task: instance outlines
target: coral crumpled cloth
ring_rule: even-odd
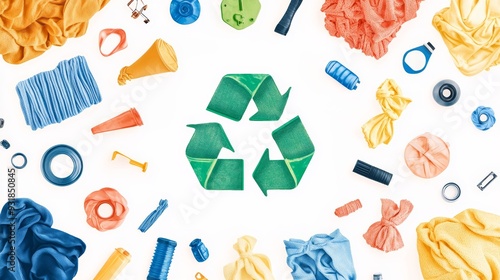
[[[6,1],[4,0],[0,6],[0,53],[6,62],[13,64],[19,64],[32,59],[42,54],[52,46],[62,46],[68,38],[74,38],[82,36],[86,33],[89,19],[107,4],[110,0],[24,0]]]
[[[431,178],[435,177],[444,171],[448,167],[450,159],[450,152],[447,143],[437,136],[427,132],[411,140],[405,149],[404,157],[407,165],[413,174],[422,178]]]
[[[237,243],[235,243],[233,247],[239,254],[240,258],[235,261],[235,262],[227,264],[223,269],[224,276],[226,280],[273,280],[275,279],[271,271],[271,264],[269,258],[262,254],[255,254],[252,252],[257,240],[253,237],[247,235],[242,237],[238,238]]]
[[[434,16],[432,22],[433,26],[439,31],[449,51],[458,70],[465,75],[470,76],[477,74],[484,70],[488,70],[492,66],[500,64],[500,2],[493,0],[489,1],[485,0],[452,0],[450,6],[439,11]]]
[[[401,224],[409,215],[413,209],[413,204],[407,200],[401,200],[399,209],[396,203],[389,199],[381,199],[382,203],[382,216],[381,220],[372,224],[363,236],[369,245],[385,252],[395,251],[403,247],[404,245],[402,238],[396,226]]]
[[[367,55],[372,56],[378,59],[387,53],[388,49],[388,45],[396,35],[403,23],[416,17],[416,13],[422,0],[326,0],[322,6],[321,11],[325,13],[325,27],[331,36],[340,37],[344,38],[351,48],[359,49]]]
[[[416,228],[417,236],[417,247],[422,275],[425,280],[489,280],[500,279],[500,216],[480,210],[470,208],[459,213],[454,218],[442,217],[436,217],[427,222],[422,223]]]
[[[376,148],[380,143],[388,144],[392,139],[394,131],[394,121],[399,118],[403,111],[412,100],[409,98],[402,96],[402,90],[393,79],[386,79],[379,87],[376,93],[376,97],[383,111],[384,112],[374,117],[368,121],[362,126],[362,130],[364,137],[370,148]]]

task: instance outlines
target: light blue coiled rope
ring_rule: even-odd
[[[16,89],[19,98],[22,111],[27,125],[31,126],[32,130],[38,129],[54,123],[59,123],[68,118],[76,115],[85,109],[95,104],[98,104],[102,100],[98,86],[83,56],[78,56],[71,59],[61,61],[54,70],[42,72],[18,83]]]

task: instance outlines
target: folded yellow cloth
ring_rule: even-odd
[[[471,76],[476,74],[500,63],[500,4],[498,1],[478,0],[451,0],[450,6],[441,10],[434,15],[432,22],[433,26],[439,31],[451,55],[456,66],[464,75]]]
[[[239,254],[240,258],[234,262],[227,264],[223,269],[225,280],[274,280],[274,276],[272,274],[270,261],[268,257],[262,254],[254,254],[252,251],[256,242],[255,238],[247,235],[239,238],[233,247]]]
[[[0,6],[0,53],[6,62],[14,64],[20,64],[41,55],[53,45],[60,46],[64,44],[68,38],[73,38],[83,36],[87,30],[88,21],[94,14],[102,9],[110,0],[87,0],[83,1],[75,0],[4,0]]]
[[[422,223],[417,227],[417,247],[422,274],[425,280],[491,280],[500,279],[500,216],[490,213],[475,209],[467,209],[457,215],[453,218],[437,217],[428,222]]]
[[[393,126],[393,122],[398,119],[403,111],[411,101],[411,99],[402,96],[402,92],[400,88],[393,79],[386,79],[379,87],[376,93],[376,97],[383,111],[384,112],[372,118],[362,126],[362,131],[367,142],[370,148],[376,148],[380,143],[388,144],[392,138],[394,129]]]

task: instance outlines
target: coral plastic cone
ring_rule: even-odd
[[[138,112],[135,108],[131,108],[131,109],[120,114],[96,126],[91,129],[92,133],[95,134],[110,131],[126,128],[137,126],[141,126],[143,123],[141,118]]]
[[[168,72],[175,72],[178,68],[177,58],[174,49],[167,43],[161,39],[157,39],[147,51],[131,65],[122,68],[118,77],[118,85],[125,85],[127,81],[145,76]]]

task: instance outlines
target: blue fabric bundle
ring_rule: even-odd
[[[9,201],[4,205],[0,214],[0,279],[7,280],[29,279],[34,280],[59,280],[74,279],[78,269],[78,258],[85,252],[86,246],[82,240],[65,232],[51,228],[53,221],[50,212],[44,207],[27,198],[20,198]]]
[[[98,86],[83,56],[78,56],[71,59],[61,61],[54,70],[42,72],[17,84],[16,89],[26,123],[34,130],[44,127],[51,124],[58,123],[68,118],[76,115],[92,105],[97,104],[102,100]]]
[[[329,235],[325,234],[317,234],[311,237],[307,242],[296,239],[291,239],[288,241],[284,240],[287,254],[287,264],[292,270],[293,279],[308,280],[356,280],[356,275],[352,258],[349,240],[341,234],[338,229]]]

